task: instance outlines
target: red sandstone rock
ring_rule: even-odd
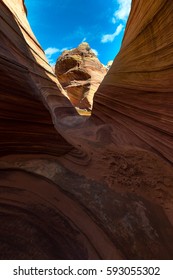
[[[131,12],[121,50],[96,94],[94,105],[93,116],[86,119],[77,114],[47,62],[44,53],[35,38],[28,24],[22,0],[2,0],[0,4],[0,110],[0,215],[0,223],[4,226],[0,228],[0,259],[166,259],[173,259],[173,216],[172,165],[167,163],[172,161],[172,79],[172,19],[173,5],[171,1],[133,0]],[[82,71],[82,77],[86,76]]]
[[[44,53],[32,32],[26,18],[25,9],[23,5],[23,1],[7,0],[0,2],[0,30],[0,70],[1,74],[0,85],[0,117],[1,121],[0,126],[1,131],[0,144],[0,155],[15,153],[40,153],[45,152],[56,155],[62,154],[72,149],[72,147],[60,134],[56,133],[52,121],[51,116],[48,111],[53,111],[54,106],[59,107],[59,111],[64,110],[64,107],[68,108],[75,114],[74,110],[68,100],[62,93],[62,89],[45,58]]]
[[[133,145],[146,148],[155,152],[172,163],[173,161],[173,147],[172,143],[173,129],[172,123],[173,89],[173,46],[173,38],[172,34],[173,26],[172,16],[173,12],[173,2],[164,0],[158,1],[133,0],[131,13],[127,25],[121,49],[95,97],[93,113],[105,122],[113,123],[114,131],[114,142],[118,145]]]
[[[55,72],[57,76],[60,83],[67,93],[73,105],[78,108],[83,109],[91,110],[93,105],[93,98],[95,93],[104,77],[107,72],[106,67],[103,66],[98,59],[95,54],[90,47],[88,43],[83,42],[76,48],[68,51],[64,51],[57,61],[55,67]]]

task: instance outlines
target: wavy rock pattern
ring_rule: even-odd
[[[95,96],[95,100],[93,113],[105,121],[108,117],[115,127],[115,133],[120,136],[115,136],[115,142],[119,145],[127,145],[131,144],[153,150],[172,163],[173,161],[172,144],[173,128],[172,124],[173,86],[173,81],[172,77],[173,71],[173,38],[172,34],[173,24],[172,18],[173,10],[173,2],[164,0],[155,1],[133,0],[131,13],[127,25],[120,53],[116,57],[112,66]]]
[[[105,259],[121,257],[120,253],[115,249],[113,244],[107,237],[103,231],[93,221],[79,204],[71,199],[57,186],[41,177],[25,172],[3,170],[0,173],[1,186],[0,187],[0,208],[3,215],[1,219],[3,226],[0,233],[4,243],[4,249],[1,253],[1,258],[14,258],[14,253],[16,259],[23,259],[27,258],[36,259],[98,259],[102,258]],[[13,238],[14,243],[10,244]]]
[[[0,87],[1,91],[0,98],[0,116],[1,122],[0,126],[2,134],[0,138],[0,154],[8,154],[21,152],[30,153],[41,153],[47,151],[47,153],[56,155],[64,153],[72,149],[72,146],[63,139],[61,135],[55,132],[50,115],[48,111],[43,104],[50,110],[53,110],[52,100],[57,107],[69,107],[73,110],[70,103],[61,93],[62,88],[56,79],[52,71],[45,58],[44,53],[34,36],[27,21],[23,4],[23,1],[1,1],[0,18],[1,29],[0,32],[0,68],[2,79],[0,79]]]
[[[172,161],[172,114],[171,110],[173,85],[171,80],[172,68],[172,19],[173,5],[171,1],[133,0],[131,13],[127,26],[121,50],[95,96],[93,116],[89,118],[79,116],[71,104],[67,96],[47,62],[44,53],[33,34],[26,18],[26,10],[22,0],[2,0],[0,4],[0,116],[0,223],[0,259],[7,259],[173,259],[173,216],[172,165],[167,163]]]

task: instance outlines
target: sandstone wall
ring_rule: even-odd
[[[95,96],[93,114],[91,118],[82,117],[77,114],[47,62],[43,51],[33,34],[27,21],[25,8],[22,1],[2,0],[0,4],[0,151],[0,259],[7,259],[173,259],[173,243],[172,138],[172,51],[173,47],[172,24],[173,5],[171,1],[133,0],[131,13],[127,26],[121,50]]]
[[[114,124],[115,134],[115,142],[119,145],[136,145],[139,147],[144,147],[155,152],[169,161],[173,162],[172,151],[173,147],[172,142],[173,128],[172,123],[173,117],[172,113],[173,99],[173,81],[172,77],[173,73],[173,38],[172,34],[173,24],[172,18],[173,10],[173,2],[161,0],[157,1],[133,0],[131,13],[127,25],[121,49],[114,61],[113,65],[105,78],[94,99],[94,108],[93,113],[103,120],[107,122],[107,118]]]
[[[27,20],[23,1],[1,1],[0,18],[1,29],[0,32],[0,39],[1,43],[0,50],[0,69],[1,73],[0,88],[0,115],[1,123],[0,154],[7,154],[23,152],[30,153],[40,152],[46,151],[51,154],[61,154],[73,148],[62,137],[55,132],[50,113],[53,111],[52,98],[57,107],[62,107],[64,105],[72,108],[70,102],[61,94],[62,89],[46,59],[44,53],[32,32]],[[59,142],[59,148],[56,147]]]

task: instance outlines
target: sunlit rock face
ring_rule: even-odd
[[[171,73],[173,36],[171,32],[173,6],[171,1],[132,1],[132,8],[121,50],[97,92],[94,101],[93,116],[89,118],[79,116],[46,60],[44,53],[32,32],[26,17],[26,10],[22,1],[2,0],[0,6],[0,133],[0,259],[173,259],[173,195],[172,186],[173,178],[172,165],[167,162],[172,162],[172,141],[171,101],[172,86]],[[91,70],[93,64],[86,61],[87,67]],[[75,63],[72,58],[70,66],[77,67]],[[86,43],[78,48],[86,49]]]
[[[172,16],[173,12],[173,5],[172,1],[161,0],[157,1],[133,0],[131,13],[127,25],[121,49],[95,97],[94,108],[93,113],[104,120],[108,118],[114,125],[117,136],[114,141],[121,145],[127,145],[131,144],[150,149],[173,163],[173,152],[172,137],[173,129],[172,122],[173,116],[172,112],[173,100],[173,46],[173,38],[172,34],[173,26]]]
[[[73,105],[78,108],[83,109],[91,110],[93,105],[93,98],[95,93],[104,77],[107,72],[106,67],[102,65],[97,57],[93,51],[90,47],[88,43],[82,42],[77,48],[67,51],[69,50],[63,52],[56,62],[55,71],[59,81],[64,89],[65,89]]]

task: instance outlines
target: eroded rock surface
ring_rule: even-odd
[[[0,70],[1,74],[0,85],[0,127],[1,131],[0,144],[0,155],[15,153],[40,153],[45,152],[56,155],[64,153],[72,149],[72,146],[55,131],[52,119],[48,111],[53,111],[55,106],[59,108],[59,112],[64,110],[64,107],[68,108],[75,114],[71,104],[68,100],[62,93],[63,90],[53,73],[51,68],[47,62],[44,53],[32,32],[26,18],[25,9],[22,1],[8,1],[1,1],[0,18]]]
[[[55,72],[57,76],[60,83],[67,93],[73,105],[78,108],[83,109],[91,110],[93,105],[93,100],[94,94],[98,88],[104,77],[107,72],[106,67],[102,65],[97,57],[93,51],[90,47],[88,43],[82,42],[77,48],[70,50],[65,50],[62,54],[58,59],[55,66]]]
[[[89,118],[79,116],[46,60],[44,53],[33,34],[27,21],[25,8],[22,0],[2,0],[0,4],[0,116],[0,224],[0,259],[7,259],[173,259],[173,190],[172,153],[172,97],[173,86],[171,78],[173,74],[172,63],[173,38],[172,31],[172,19],[173,5],[171,1],[133,0],[131,13],[127,26],[121,50],[95,96],[93,115]],[[72,76],[78,79],[78,68],[73,59],[68,61],[73,70]],[[86,81],[90,74],[82,71],[81,77]],[[65,63],[63,73],[68,73]]]
[[[153,151],[165,158],[172,163],[173,161],[173,147],[172,143],[173,129],[172,123],[173,119],[172,111],[173,101],[173,81],[172,77],[173,73],[173,38],[172,34],[173,24],[172,18],[173,10],[173,2],[164,0],[158,1],[133,0],[131,12],[127,25],[121,49],[114,61],[112,66],[105,78],[95,97],[93,113],[105,122],[105,120],[113,123],[115,133],[114,141],[119,145],[134,145],[140,147],[144,147]]]

